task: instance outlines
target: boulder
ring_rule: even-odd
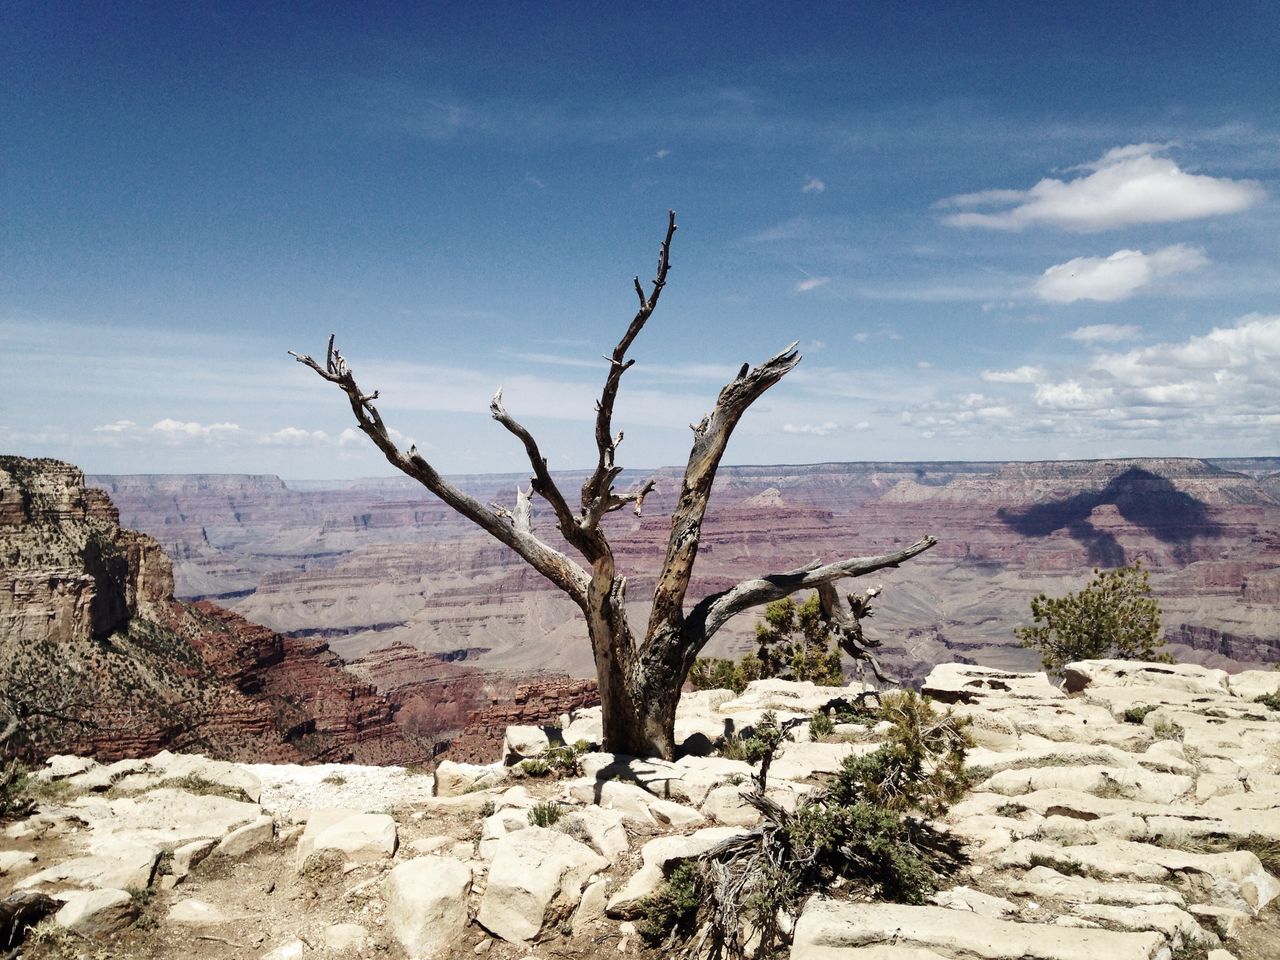
[[[270,842],[274,835],[274,822],[271,816],[263,815],[227,834],[217,845],[217,853],[222,856],[237,857],[245,855],[264,843]]]
[[[170,863],[170,870],[172,875],[179,880],[185,877],[217,847],[218,841],[211,839],[203,839],[190,842],[174,849]]]
[[[1033,840],[1020,840],[1009,846],[997,859],[997,866],[1029,866],[1032,856],[1075,861],[1103,876],[1132,878],[1150,881],[1165,881],[1177,876],[1193,878],[1205,895],[1218,905],[1250,910],[1256,914],[1280,893],[1280,883],[1264,870],[1256,855],[1248,851],[1202,854],[1164,848],[1152,844],[1113,840],[1059,847]]]
[[[489,870],[487,887],[476,919],[486,929],[505,940],[517,943],[535,939],[549,920],[566,918],[579,901],[583,886],[591,875],[606,868],[610,862],[583,844],[557,831],[536,827],[505,837],[497,842]]]
[[[833,700],[848,699],[851,695],[850,688],[821,686],[808,681],[792,681],[776,679],[762,679],[749,682],[743,693],[737,697],[719,704],[719,713],[726,714],[771,710],[777,712],[787,712],[797,715],[808,715],[826,706]],[[860,683],[853,695],[862,690]]]
[[[617,809],[627,821],[643,825],[659,823],[678,828],[703,822],[705,818],[699,812],[685,805],[656,797],[638,785],[614,780],[599,780],[584,778],[566,783],[565,787],[571,797],[585,804],[594,804],[607,809]]]
[[[587,843],[597,852],[612,862],[616,862],[629,851],[630,845],[624,824],[625,816],[618,811],[592,806],[570,810],[555,823],[554,829]]]
[[[462,861],[446,857],[426,856],[401,863],[390,871],[384,889],[387,908],[387,921],[393,935],[409,955],[421,960],[458,955],[458,943],[468,922],[467,896],[472,882],[472,868]]]
[[[435,797],[455,797],[499,785],[506,778],[506,772],[502,765],[480,765],[460,763],[449,760],[442,760],[437,766],[434,773]]]
[[[296,937],[285,941],[260,955],[259,960],[301,960],[307,951],[306,942]]]
[[[1229,676],[1228,683],[1230,690],[1234,695],[1252,703],[1259,696],[1280,693],[1280,671],[1272,670],[1248,670]]]
[[[930,902],[937,906],[955,910],[960,910],[996,918],[1011,916],[1018,914],[1018,907],[1013,903],[1003,898],[989,895],[965,886],[958,886],[936,893],[930,897]]]
[[[503,764],[513,766],[522,760],[538,756],[550,749],[554,742],[560,742],[561,730],[529,725],[511,725],[506,728],[502,749]]]
[[[57,924],[85,937],[100,937],[125,928],[136,919],[140,911],[132,896],[123,889],[100,889],[91,891],[74,893],[67,897],[63,905],[55,915],[54,919]]]
[[[315,834],[312,844],[313,851],[334,850],[341,852],[348,862],[365,863],[389,858],[394,855],[398,839],[397,828],[393,818],[385,814],[358,814],[340,819]]]
[[[1049,898],[1078,903],[1114,904],[1122,906],[1185,905],[1184,897],[1176,890],[1158,883],[1129,882],[1113,879],[1101,881],[1085,877],[1064,875],[1046,866],[1036,866],[1019,877],[1002,876],[999,881],[1003,888],[1014,895],[1045,899]]]
[[[221,838],[231,831],[262,816],[262,808],[257,804],[215,795],[196,795],[177,788],[158,788],[140,796],[109,799],[97,795],[82,797],[69,804],[70,811],[87,823],[97,843],[113,837],[118,840],[172,848],[200,839]]]

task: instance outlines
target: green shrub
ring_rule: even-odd
[[[1280,711],[1280,691],[1274,693],[1258,695],[1253,701],[1262,704],[1271,710]]]
[[[1029,858],[1029,867],[1045,866],[1063,875],[1086,877],[1090,875],[1088,869],[1079,861],[1072,858],[1032,853]]]
[[[695,690],[720,689],[730,689],[739,694],[743,693],[751,680],[761,679],[763,675],[760,662],[754,654],[748,654],[738,661],[713,657],[701,657],[696,660],[688,676],[688,680]]]
[[[810,736],[816,740],[820,740],[831,735],[834,732],[835,722],[829,715],[821,711],[814,713],[809,722]]]
[[[819,597],[815,592],[799,605],[790,596],[768,604],[756,626],[757,651],[746,655],[738,661],[721,658],[697,658],[687,678],[695,690],[727,688],[741,694],[751,680],[773,678],[813,682],[820,685],[843,686],[844,679],[840,652],[822,612]]]
[[[541,802],[531,807],[528,812],[528,820],[531,825],[548,828],[560,820],[564,812],[563,808],[555,802]]]
[[[696,930],[696,924],[704,883],[702,872],[697,864],[685,861],[678,866],[659,889],[641,902],[638,932],[648,946],[657,946],[671,939],[688,939]]]
[[[28,792],[28,787],[31,782],[28,769],[16,760],[10,760],[0,772],[0,822],[11,819],[18,819],[29,815],[34,810],[35,804]]]
[[[1125,722],[1133,724],[1143,724],[1147,715],[1159,708],[1157,705],[1141,705],[1126,709],[1123,716]]]
[[[1161,612],[1158,603],[1151,597],[1148,572],[1136,564],[1105,571],[1095,570],[1093,580],[1078,593],[1070,593],[1060,598],[1051,598],[1042,593],[1031,601],[1033,626],[1018,628],[1015,632],[1021,646],[1040,649],[1045,669],[1057,672],[1068,663],[1079,660],[1106,658],[1170,662],[1171,657],[1156,650],[1164,643],[1160,635]]]

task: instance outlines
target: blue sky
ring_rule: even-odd
[[[348,5],[9,3],[0,10],[0,450],[69,459],[94,472],[270,472],[297,479],[373,475],[389,470],[351,426],[342,395],[286,356],[289,349],[320,354],[331,331],[392,426],[449,473],[521,470],[521,449],[486,413],[499,383],[509,411],[537,433],[554,467],[582,467],[593,459],[590,420],[607,353],[635,310],[630,277],[650,278],[668,207],[680,216],[669,286],[635,353],[616,411],[629,467],[683,463],[689,432],[739,366],[799,340],[805,360],[739,425],[727,463],[1278,454],[1280,445],[1280,10],[1274,3],[1008,3]]]

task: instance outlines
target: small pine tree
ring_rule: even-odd
[[[1033,626],[1018,628],[1015,632],[1021,646],[1040,649],[1044,668],[1056,672],[1070,662],[1087,659],[1110,658],[1169,662],[1171,658],[1156,649],[1164,644],[1160,634],[1161,613],[1157,601],[1150,597],[1149,573],[1137,561],[1132,565],[1105,571],[1094,569],[1094,577],[1083,590],[1058,598],[1051,598],[1042,593],[1031,601]]]
[[[764,676],[838,686],[844,684],[840,652],[833,642],[827,621],[823,618],[819,597],[815,592],[798,606],[791,595],[765,606],[764,619],[757,622],[756,635],[758,646],[757,656],[761,663]]]
[[[698,658],[687,677],[695,690],[727,688],[741,694],[752,679],[773,678],[813,682],[820,685],[844,686],[841,652],[834,642],[828,624],[822,615],[819,597],[815,592],[800,605],[790,596],[768,604],[756,626],[757,651],[737,661],[721,658]]]

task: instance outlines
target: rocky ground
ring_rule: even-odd
[[[429,958],[486,955],[497,960],[658,956],[640,943],[635,926],[638,904],[678,862],[752,826],[757,816],[739,797],[751,766],[705,752],[716,737],[753,726],[767,710],[800,719],[850,690],[759,680],[740,696],[721,690],[685,695],[676,732],[691,751],[672,764],[587,752],[574,778],[520,775],[520,764],[555,742],[598,739],[598,708],[577,711],[558,728],[511,727],[498,762],[484,767],[445,762],[431,775],[397,767],[239,765],[168,753],[106,765],[71,757],[54,758],[39,775],[37,812],[5,825],[0,841],[0,888],[10,905],[46,893],[56,908],[19,949],[22,958],[237,960],[339,957]],[[1280,714],[1255,698],[1280,691],[1280,672],[1225,673],[1194,666],[1093,661],[1072,665],[1061,690],[1044,677],[949,663],[932,671],[925,691],[972,720],[971,791],[948,815],[949,828],[966,841],[971,861],[926,907],[813,897],[795,926],[789,955],[798,960],[1015,960],[1266,960],[1280,955]],[[786,808],[838,767],[843,756],[876,748],[879,730],[846,724],[816,742],[803,724],[772,766],[770,796]],[[549,803],[561,814],[551,828],[530,823]]]

